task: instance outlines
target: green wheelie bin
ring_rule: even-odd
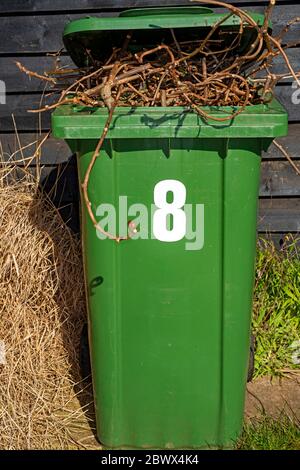
[[[249,106],[230,122],[222,123],[203,119],[197,114],[178,107],[116,108],[108,134],[90,176],[89,195],[92,209],[102,227],[114,234],[127,233],[128,227],[136,227],[131,238],[118,243],[96,230],[88,214],[83,196],[81,224],[88,316],[88,327],[98,438],[105,446],[139,448],[191,448],[232,446],[240,433],[242,425],[249,350],[256,239],[257,205],[262,151],[267,150],[273,138],[287,134],[287,113],[275,99],[269,103]],[[88,18],[71,22],[65,29],[64,42],[76,65],[87,65],[86,49],[107,52],[125,31],[148,31],[151,35],[168,28],[194,29],[212,26],[222,16],[207,9],[190,8],[139,11],[113,18]],[[77,155],[79,178],[81,184],[103,130],[108,115],[107,108],[93,108],[65,104],[56,109],[52,116],[53,136],[65,140]],[[239,18],[231,17],[222,26],[238,27]],[[220,108],[208,110],[220,117],[228,115],[228,110]],[[259,24],[264,20],[260,15],[252,15]]]

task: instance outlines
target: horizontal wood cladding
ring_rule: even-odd
[[[82,13],[55,13],[47,15],[35,15],[35,14],[23,16],[3,16],[1,19],[1,26],[2,35],[0,45],[0,54],[4,54],[8,55],[33,53],[37,54],[60,50],[63,46],[62,37],[64,27],[67,22],[84,17],[84,13],[81,9]],[[300,15],[300,5],[278,5],[273,16],[273,30],[275,35],[279,33],[286,24],[293,18]],[[299,23],[292,26],[285,38],[289,41],[299,41],[300,24]],[[100,13],[95,10],[95,16],[112,16],[115,12],[104,12]],[[255,5],[251,10],[263,13],[265,7]],[[81,2],[76,3],[81,4]]]
[[[170,6],[191,5],[190,0],[183,0],[179,1],[173,0],[164,0],[164,2],[157,0],[71,0],[11,0],[9,1],[3,1],[0,10],[0,14],[13,14],[49,12],[62,11],[90,11],[91,9],[97,11],[107,9],[112,11],[127,8],[153,7],[156,6]],[[252,5],[258,5],[257,4],[265,6],[269,3],[267,0],[260,0],[256,1],[250,0],[231,0],[230,3],[239,6],[246,6],[247,8]],[[294,3],[290,0],[277,0],[278,4],[288,5]],[[210,6],[204,3],[200,2],[198,6]],[[196,1],[193,5],[197,5]]]
[[[31,77],[20,71],[16,66],[16,62],[19,62],[30,70],[42,74],[49,72],[55,68],[55,58],[50,56],[39,56],[31,57],[26,56],[22,57],[14,56],[8,57],[0,57],[0,76],[6,85],[6,91],[9,93],[18,93],[18,94],[34,92],[42,92],[45,87],[45,81]],[[59,59],[59,66],[67,66],[72,68],[76,68],[74,64],[69,56],[61,56]],[[299,61],[299,69],[300,67],[300,59]]]
[[[261,199],[259,205],[258,228],[259,232],[300,232],[300,198],[275,198],[273,199]]]
[[[262,170],[260,188],[260,195],[265,197],[270,196],[284,196],[282,197],[291,196],[300,196],[300,176],[297,174],[288,161],[271,161],[265,162],[262,163]],[[294,163],[296,163],[300,172],[300,161]]]

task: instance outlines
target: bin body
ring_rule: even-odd
[[[286,134],[287,117],[281,106],[274,101],[270,106],[253,106],[229,123],[204,122],[195,114],[182,112],[176,108],[167,110],[136,109],[133,113],[123,108],[117,109],[110,131],[91,174],[89,185],[89,196],[95,215],[100,204],[111,204],[120,213],[120,196],[127,196],[128,207],[141,202],[148,210],[149,238],[116,242],[110,239],[100,240],[82,201],[82,236],[89,321],[89,336],[98,438],[103,444],[110,447],[170,448],[197,448],[214,446],[232,446],[242,427],[249,349],[256,239],[256,225],[261,153],[268,147],[273,137]],[[79,178],[82,182],[105,121],[105,111],[99,110],[93,113],[77,112],[66,106],[56,110],[53,116],[54,135],[65,138],[78,157]],[[197,233],[197,240],[161,241],[153,236],[153,231],[160,233],[164,222],[159,218],[154,222],[156,208],[152,208],[157,188],[170,188],[171,195],[165,193],[166,202],[177,204],[169,229],[180,223],[176,210],[182,211],[182,202],[176,192],[186,188],[184,204],[192,208],[193,227]],[[128,223],[136,217],[128,214]]]

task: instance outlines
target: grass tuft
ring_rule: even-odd
[[[266,415],[258,419],[253,419],[250,423],[246,423],[241,437],[236,448],[242,450],[300,450],[300,423],[296,420],[283,415],[279,418],[273,418]]]
[[[253,322],[252,326],[256,341],[255,362],[255,368],[254,377],[268,375],[281,377],[286,369],[299,369],[300,347],[300,271],[299,240],[288,235],[280,251],[276,249],[274,243],[263,239],[259,239],[259,246],[257,256],[255,289]]]

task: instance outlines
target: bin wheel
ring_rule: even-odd
[[[254,374],[254,368],[255,350],[255,339],[253,334],[251,334],[250,345],[249,362],[248,367],[247,382],[251,382]]]
[[[89,350],[88,331],[88,327],[85,323],[82,329],[80,341],[80,367],[81,375],[83,380],[87,379],[91,374],[91,370],[90,355]]]

